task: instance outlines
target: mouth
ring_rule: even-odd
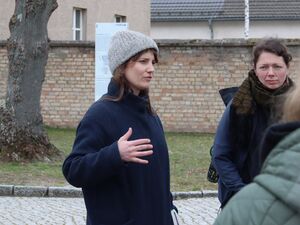
[[[149,81],[153,78],[150,76],[148,77],[143,78],[148,81]]]
[[[272,80],[268,80],[270,81],[266,81],[267,83],[272,85],[277,84],[278,84],[278,81]]]

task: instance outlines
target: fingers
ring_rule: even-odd
[[[141,157],[148,156],[153,154],[153,151],[151,150],[147,150],[149,151],[137,151],[132,154],[133,157]]]
[[[139,158],[133,158],[131,161],[135,163],[144,164],[148,164],[149,163],[148,160],[144,160]]]
[[[139,157],[148,156],[153,154],[153,146],[150,144],[146,145],[141,145],[133,146],[129,147],[128,152],[128,154],[132,157]]]
[[[146,138],[128,141],[132,134],[132,128],[129,128],[127,132],[118,140],[118,146],[120,154],[122,160],[127,162],[131,162],[143,164],[147,164],[149,160],[141,159],[140,157],[148,156],[153,154],[153,145],[151,144],[151,140]]]
[[[138,157],[148,156],[153,154],[153,151],[151,150],[147,151],[137,152],[134,154],[136,157],[131,158],[131,162],[142,164],[147,164],[149,163],[148,160],[142,159]]]
[[[134,146],[147,144],[150,143],[150,139],[137,139],[135,140],[129,141],[130,146]]]
[[[123,141],[127,141],[129,139],[132,134],[132,128],[130,127],[126,133],[118,140]]]
[[[145,144],[147,145],[132,145],[132,147],[130,147],[130,148],[132,152],[139,151],[152,150],[153,148],[154,147],[150,144]]]

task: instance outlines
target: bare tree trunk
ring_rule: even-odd
[[[11,160],[29,160],[33,159],[44,160],[53,154],[57,154],[57,150],[49,141],[43,126],[43,122],[40,105],[40,99],[42,87],[45,75],[45,68],[48,57],[48,49],[49,45],[48,41],[47,23],[52,13],[58,6],[56,0],[16,0],[14,13],[10,20],[9,26],[11,35],[8,41],[7,47],[9,63],[9,70],[7,87],[6,108],[0,109],[0,140],[1,158]]]

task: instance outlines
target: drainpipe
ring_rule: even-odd
[[[249,0],[245,0],[245,29],[244,33],[245,35],[245,39],[247,40],[249,36]]]
[[[208,21],[208,23],[210,31],[210,39],[213,40],[214,38],[214,34],[212,22],[212,18],[211,17]]]

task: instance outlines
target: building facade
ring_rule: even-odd
[[[170,1],[164,0],[151,0],[151,36],[156,39],[219,39],[245,38],[245,1],[241,0],[216,0],[212,1],[202,0],[191,0],[187,1],[181,0],[174,0]],[[289,38],[300,38],[300,1],[294,0],[276,1],[278,0],[249,0],[249,34],[246,38],[262,38],[266,37]]]
[[[48,27],[48,35],[51,40],[72,40],[95,41],[95,24],[102,22],[127,22],[129,26],[129,29],[138,31],[146,34],[150,34],[150,0],[118,0],[116,5],[116,1],[106,0],[57,0],[58,4],[58,8],[54,11],[49,20]],[[0,0],[1,7],[0,8],[0,40],[6,40],[10,35],[8,26],[10,18],[13,14],[15,5],[15,1]]]

